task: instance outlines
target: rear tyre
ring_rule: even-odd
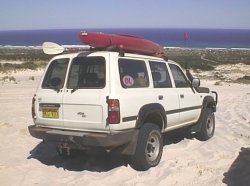
[[[162,136],[159,128],[157,125],[150,123],[145,123],[141,128],[139,132],[138,140],[135,152],[135,154],[131,156],[130,162],[130,166],[136,170],[143,171],[147,170],[152,167],[154,167],[158,165],[161,159],[163,149],[163,145]]]
[[[197,135],[197,139],[202,140],[200,141],[205,141],[211,138],[212,137],[213,137],[215,129],[215,120],[214,111],[213,113],[212,109],[208,108],[205,111],[205,113],[202,120],[201,130],[200,131]]]

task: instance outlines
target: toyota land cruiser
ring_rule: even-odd
[[[214,135],[215,125],[214,111],[216,111],[217,93],[205,88],[199,87],[200,80],[192,77],[190,73],[185,74],[178,64],[170,60],[166,61],[161,58],[135,54],[104,51],[96,51],[92,52],[80,52],[55,56],[49,63],[33,98],[32,105],[32,116],[34,120],[34,125],[29,126],[29,132],[33,137],[41,139],[45,142],[52,142],[56,144],[59,154],[65,153],[70,154],[71,149],[82,149],[89,150],[101,148],[110,151],[116,151],[130,157],[130,166],[137,170],[146,170],[159,164],[163,149],[162,133],[177,129],[184,128],[196,133],[199,140],[207,140]]]

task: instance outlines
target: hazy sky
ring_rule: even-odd
[[[68,0],[66,1],[60,0],[2,0],[0,8],[0,30],[44,29],[65,28],[116,28],[127,27],[131,28],[135,27],[143,28],[147,27],[152,28],[245,28],[250,29],[250,0],[85,0]]]

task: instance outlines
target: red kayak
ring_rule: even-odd
[[[130,53],[135,53],[153,56],[161,57],[165,57],[164,50],[160,45],[149,40],[144,39],[133,36],[127,35],[106,34],[105,33],[97,32],[80,32],[79,36],[81,41],[82,42],[96,48],[105,49],[109,47],[114,47]]]

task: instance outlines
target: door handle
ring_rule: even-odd
[[[184,94],[180,94],[180,98],[184,98]]]
[[[163,100],[163,95],[159,95],[158,98],[159,100]]]

